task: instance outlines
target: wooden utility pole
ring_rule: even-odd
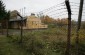
[[[70,44],[71,40],[70,42],[71,32],[71,10],[69,2],[69,0],[65,0],[66,7],[68,12],[68,31],[67,40],[67,44],[66,48],[65,55],[71,55],[70,52],[70,46],[71,42]]]
[[[80,55],[78,51],[80,50],[78,50],[79,48],[79,33],[81,25],[82,13],[84,0],[80,0],[80,5],[79,10],[78,21],[77,26],[77,30],[76,43],[76,48],[77,50],[76,55]]]

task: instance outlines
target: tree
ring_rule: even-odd
[[[6,15],[6,12],[5,7],[2,1],[0,1],[0,21],[2,18],[3,20]]]
[[[47,15],[45,16],[43,16],[45,17],[40,20],[43,22],[49,24],[54,22],[54,19],[50,17]]]
[[[6,16],[7,12],[6,12],[4,3],[1,1],[0,2],[0,20],[2,33],[3,35],[3,23],[5,22],[3,22]]]
[[[68,25],[68,19],[66,18],[62,18],[64,19],[61,19],[62,24],[64,25]]]
[[[68,25],[68,19],[67,18],[59,19],[60,18],[56,19],[56,24],[61,27],[65,25]]]
[[[20,13],[16,10],[12,11],[10,13],[10,18],[17,18],[17,13]]]

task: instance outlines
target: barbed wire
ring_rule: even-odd
[[[47,9],[48,10],[41,11],[38,13],[47,12],[58,7],[61,7],[59,6],[56,7],[54,8],[55,7],[51,8]]]
[[[54,10],[47,13],[52,13],[58,11],[65,10],[67,8],[61,8]]]
[[[74,15],[79,15],[77,14],[71,14]],[[81,15],[84,16],[85,16],[85,15]]]
[[[60,13],[65,12],[67,12],[67,10],[63,9],[63,11],[60,11],[58,12],[58,10],[56,11],[54,10],[46,13],[46,14],[57,13],[55,12]]]
[[[68,11],[63,11],[61,12],[55,13],[50,15],[50,16],[58,14],[60,14]]]
[[[78,11],[71,11],[74,12],[80,12]],[[85,12],[81,12],[84,13],[85,13]]]
[[[38,13],[43,12],[45,12],[50,10],[51,9],[62,6],[66,6],[64,4],[64,2],[61,3],[56,5],[44,10],[43,10]]]
[[[56,5],[49,8],[39,12],[44,12],[45,10],[45,12],[50,10],[51,9],[62,6],[65,6],[65,2],[63,2],[61,3]],[[76,4],[80,4],[79,3],[71,2],[69,3],[74,3],[75,5],[71,5],[71,6],[75,6],[80,7],[76,5]]]
[[[59,15],[58,14],[52,15],[48,15],[50,16],[57,17],[65,15],[69,14],[68,13],[64,13]]]
[[[44,13],[48,12],[49,13],[54,12],[60,10],[65,9],[67,8],[59,8],[61,9],[54,10],[50,12],[48,11],[52,9],[48,9],[48,10],[43,12],[42,10],[42,13],[46,12]],[[80,9],[78,8],[71,8],[74,9]],[[77,5],[73,5],[71,6],[75,6]],[[78,5],[77,7],[79,7]]]
[[[80,12],[78,11],[71,11],[74,12]]]
[[[75,4],[81,4],[79,3],[73,2],[69,2]]]
[[[62,2],[63,3],[58,4],[47,9],[45,9],[46,10],[40,11],[41,13],[46,13],[48,15],[48,14],[52,14],[48,16],[56,16],[56,17],[63,16],[63,15],[67,15],[68,13],[67,13],[67,8],[66,8],[65,2]],[[73,8],[71,8],[72,10],[75,9],[75,10],[79,9],[79,5],[78,4],[80,4],[80,3],[70,2],[71,3],[71,5]],[[78,14],[75,14],[73,12],[79,12],[79,11],[72,11],[72,15],[78,15]],[[61,10],[65,10],[65,11],[61,11]],[[84,7],[83,7],[83,10],[84,10]],[[59,8],[59,9],[56,9],[56,8]],[[62,8],[63,6],[64,8]],[[60,10],[61,12],[59,12]],[[84,11],[83,13],[85,13]],[[52,10],[55,9],[55,10]],[[64,13],[66,13],[64,14]],[[61,8],[60,8],[61,7]],[[57,11],[58,11],[58,12]],[[57,12],[57,13],[56,12]],[[62,14],[63,13],[63,14]],[[83,16],[84,16],[84,15]]]
[[[73,9],[80,9],[78,8],[70,8]]]
[[[66,10],[61,12],[55,13],[56,14],[60,14],[64,12],[68,12]],[[58,10],[55,10],[50,12],[47,14],[54,12]],[[80,12],[78,11],[71,11],[74,12]],[[83,13],[85,13],[84,11]],[[53,13],[52,15],[54,15]],[[60,10],[60,9],[59,8],[59,10]]]
[[[64,14],[60,16],[51,16],[54,18],[68,18],[66,17],[62,17],[67,14]]]
[[[79,7],[80,6],[74,5],[70,5],[73,6]]]
[[[71,9],[78,9],[79,10],[78,6],[77,8],[75,7],[72,8],[71,6]],[[83,10],[85,10],[84,7]]]

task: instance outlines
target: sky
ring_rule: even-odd
[[[65,1],[65,0],[2,0],[5,4],[6,5],[6,8],[7,10],[11,10],[12,11],[12,10],[18,10],[20,13],[23,14],[23,12],[25,12],[24,15],[30,15],[30,13],[37,13],[44,10],[47,9],[58,4],[59,4]],[[63,8],[63,6],[57,7],[56,8],[49,10],[43,13],[44,15],[50,15],[51,17],[55,18],[55,17],[58,18],[58,17],[56,17],[57,15],[56,13],[58,13],[61,12],[62,13],[62,11],[65,11],[63,9],[61,11],[55,11],[56,9]],[[80,0],[69,0],[70,2],[79,3],[80,2]],[[79,4],[73,4],[73,3],[71,3],[71,5],[77,5],[77,6],[73,6],[73,8],[79,8],[79,7],[76,7],[79,6]],[[77,20],[78,17],[78,15],[74,15],[72,17],[75,20]],[[79,9],[74,9],[74,11],[77,11],[73,13],[78,14],[78,11]],[[62,15],[59,18],[67,17],[67,15]],[[82,20],[85,20],[85,16],[82,17]],[[84,11],[85,12],[85,8],[84,8],[84,10],[83,10],[83,14],[85,15]],[[85,7],[85,1],[84,1],[84,7]],[[48,12],[47,14],[46,12]],[[55,13],[56,15],[54,15]],[[23,9],[23,12],[22,12]],[[64,14],[65,12],[63,13]],[[72,6],[71,7],[72,8]],[[24,11],[24,10],[26,10]],[[50,13],[51,12],[51,13]],[[51,15],[52,15],[52,16]],[[59,16],[59,15],[58,15]]]

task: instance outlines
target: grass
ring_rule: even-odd
[[[10,41],[7,37],[3,36],[0,36],[0,55],[28,55],[28,54],[24,49],[20,47],[20,45],[15,44],[11,42]]]
[[[12,30],[14,31],[13,35],[9,37],[1,36],[0,37],[0,55],[64,55],[66,47],[66,43],[67,33],[67,29],[64,27],[65,28],[61,27],[60,28],[58,27],[54,28],[50,28],[45,30],[37,30],[33,31],[25,30],[23,34],[24,35],[23,38],[23,43],[21,44],[19,43],[20,39],[20,34],[19,36],[20,32],[17,32],[17,35],[15,31],[18,31],[16,30]],[[80,32],[79,33],[79,37],[80,35],[79,40],[80,42],[81,40],[80,45],[80,55],[84,55],[85,53],[84,54],[85,49],[84,45],[85,47],[85,30],[83,29],[82,28]],[[75,48],[75,44],[76,30],[74,29],[72,29],[71,42],[71,54],[74,55],[76,50]]]

